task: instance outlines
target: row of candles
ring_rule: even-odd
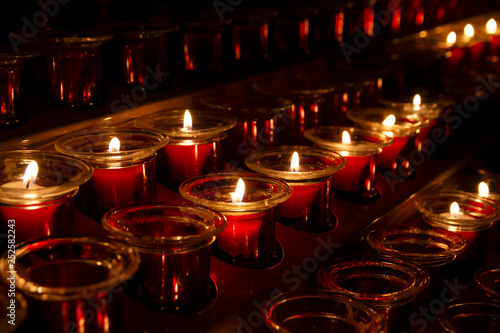
[[[179,311],[198,309],[206,304],[209,292],[214,288],[209,272],[210,247],[217,258],[237,266],[249,268],[269,268],[278,265],[283,255],[275,237],[275,222],[306,232],[330,232],[335,226],[334,207],[329,206],[332,192],[345,199],[368,202],[377,196],[374,177],[376,166],[397,172],[398,160],[404,149],[417,150],[431,132],[430,126],[437,126],[444,107],[443,103],[422,103],[418,94],[412,102],[386,101],[391,107],[351,110],[346,114],[358,127],[320,127],[304,130],[303,135],[319,147],[291,146],[269,147],[247,155],[245,161],[247,167],[257,173],[205,174],[219,171],[222,164],[221,141],[225,140],[228,131],[236,126],[237,120],[223,113],[178,110],[162,111],[136,119],[136,127],[72,133],[58,140],[55,147],[61,154],[36,151],[1,152],[4,182],[0,187],[1,213],[5,228],[9,230],[9,221],[15,221],[16,239],[36,243],[40,251],[53,246],[56,239],[61,248],[82,240],[73,237],[62,240],[57,236],[71,234],[73,226],[74,204],[85,214],[103,225],[108,232],[137,249],[142,261],[140,268],[126,268],[126,274],[135,269],[141,281],[137,292],[153,306],[164,310]],[[497,219],[498,206],[490,200],[459,192],[448,194],[431,194],[417,199],[417,205],[430,225],[462,233],[472,243],[477,231],[489,227]],[[155,203],[157,181],[198,205]],[[32,288],[24,291],[32,298],[46,299],[50,290],[43,292]],[[460,251],[456,250],[447,257],[437,256],[438,264],[446,263]],[[23,244],[18,251],[19,263],[28,252]],[[185,264],[182,272],[176,271],[178,259]],[[19,281],[29,281],[33,276],[19,276]],[[41,276],[33,284],[46,283]],[[79,269],[89,269],[89,262]],[[56,263],[58,269],[65,269],[62,264]],[[443,200],[451,205],[444,209]]]

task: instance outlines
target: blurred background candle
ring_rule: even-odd
[[[77,159],[59,154],[46,152],[25,150],[0,152],[1,177],[0,186],[0,216],[2,224],[8,234],[15,234],[16,243],[43,236],[67,234],[75,232],[75,211],[74,198],[80,186],[89,180],[92,175],[92,167]]]
[[[183,205],[172,205],[156,202],[148,202],[122,206],[107,212],[102,219],[103,227],[114,236],[132,246],[139,252],[141,259],[141,265],[138,272],[136,284],[138,296],[151,307],[163,310],[179,312],[185,312],[197,310],[207,305],[214,296],[216,287],[210,276],[210,246],[215,240],[216,235],[223,231],[227,223],[223,215],[206,207]]]
[[[118,206],[135,202],[156,200],[156,181],[155,160],[157,151],[168,142],[168,138],[163,134],[157,131],[134,128],[110,128],[96,131],[87,130],[71,133],[58,140],[55,147],[59,151],[86,161],[94,167],[94,174],[90,182],[83,187],[77,197],[78,209],[98,223],[105,211]]]
[[[382,133],[349,127],[333,126],[323,126],[310,129],[305,132],[305,136],[319,147],[332,151],[337,152],[346,159],[346,164],[344,168],[334,173],[332,181],[332,190],[341,198],[354,201],[370,202],[380,197],[380,193],[376,187],[375,176],[377,162],[377,158],[383,147],[392,145],[393,139]]]
[[[244,162],[252,170],[266,175],[270,177],[281,179],[291,185],[293,192],[289,199],[278,205],[278,221],[282,224],[298,230],[310,232],[325,232],[331,230],[335,227],[336,219],[331,213],[330,202],[330,196],[331,176],[345,166],[345,158],[339,154],[321,149],[302,146],[284,146],[276,148],[267,149],[248,155]]]
[[[275,236],[276,206],[290,197],[292,192],[291,186],[280,180],[253,174],[241,174],[221,174],[201,176],[188,180],[182,184],[179,189],[181,195],[192,202],[206,206],[222,213],[227,218],[227,228],[218,235],[213,254],[219,259],[237,266],[252,268],[268,268],[277,265],[283,259],[283,252]]]
[[[487,21],[486,26],[486,32],[489,37],[489,40],[487,44],[488,48],[488,60],[492,62],[497,62],[500,55],[500,31],[498,30],[498,26],[496,21],[493,17]]]
[[[137,119],[136,124],[139,127],[153,129],[161,132],[168,136],[169,142],[159,153],[157,164],[158,174],[158,181],[170,189],[177,192],[180,184],[186,180],[203,174],[220,172],[223,168],[223,151],[222,142],[227,136],[227,131],[236,126],[236,119],[229,115],[218,112],[198,110],[167,110],[153,113]]]

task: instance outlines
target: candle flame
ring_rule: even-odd
[[[36,179],[38,172],[38,166],[36,161],[31,161],[27,167],[24,174],[22,187],[28,189],[30,185],[34,183]]]
[[[232,203],[241,203],[243,200],[243,198],[245,190],[245,185],[244,181],[240,178],[239,177],[237,184],[235,192],[231,193],[230,192]]]
[[[420,110],[421,100],[421,96],[418,94],[417,93],[414,97],[413,101],[414,109],[415,110],[417,111]]]
[[[343,131],[342,136],[342,143],[347,144],[351,143],[351,139],[349,133],[347,131]]]
[[[495,20],[496,19],[491,18],[487,23],[486,26],[486,30],[488,34],[494,34],[496,32],[497,28],[497,24]]]
[[[395,123],[396,119],[394,115],[390,114],[392,115],[390,115],[381,123],[385,126],[392,127]]]
[[[450,214],[452,218],[458,218],[460,214],[460,208],[458,203],[457,202],[453,202],[450,206]]]
[[[290,167],[290,171],[293,172],[298,172],[299,170],[299,156],[297,152],[295,151],[292,156]]]
[[[190,113],[189,110],[186,110],[184,114],[184,118],[183,129],[188,130],[192,130],[192,118]]]
[[[457,37],[455,32],[453,31],[449,33],[446,39],[446,42],[448,46],[450,46],[454,44],[455,44]]]
[[[120,150],[120,141],[117,137],[113,137],[110,142],[109,145],[109,152],[119,152]]]
[[[474,35],[474,29],[472,25],[471,24],[467,24],[464,29],[464,33],[465,37],[470,38],[472,38]]]
[[[488,185],[484,182],[480,182],[478,188],[478,190],[479,196],[488,198],[489,193],[489,189]]]

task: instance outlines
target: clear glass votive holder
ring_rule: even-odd
[[[487,301],[469,302],[457,303],[446,306],[443,312],[437,317],[441,325],[446,331],[451,333],[460,332],[475,332],[494,333],[499,331],[500,327],[500,304],[497,302]]]
[[[172,33],[178,29],[178,26],[173,26],[149,24],[139,24],[129,23],[115,26],[112,27],[113,36],[112,47],[114,59],[108,59],[116,65],[117,59],[119,59],[119,72],[123,83],[132,86],[138,86],[147,91],[156,91],[168,88],[172,80],[168,75],[167,47],[166,43]]]
[[[271,37],[272,56],[277,57],[292,53],[304,55],[308,55],[311,53],[310,44],[310,13],[303,9],[297,6],[289,5],[291,6],[282,6],[277,8],[277,14],[272,22]]]
[[[20,51],[16,53],[11,51],[8,52],[0,48],[0,129],[7,129],[19,126],[25,122],[27,118],[26,111],[22,109],[20,102],[21,94],[21,74],[25,61],[26,61],[39,55],[39,53],[34,51]]]
[[[335,90],[335,84],[328,82],[318,82],[299,80],[292,73],[282,75],[278,75],[274,78],[264,83],[256,83],[252,85],[256,92],[265,95],[282,98],[292,102],[291,106],[280,119],[279,127],[284,129],[280,133],[280,143],[287,145],[304,145],[308,143],[303,134],[306,129],[318,126],[322,124],[322,117],[327,113],[325,102],[330,94]]]
[[[285,181],[293,188],[291,197],[278,205],[278,221],[282,224],[294,229],[314,233],[320,233],[333,230],[336,225],[336,219],[330,205],[330,191],[332,175],[342,169],[346,163],[344,157],[337,153],[322,149],[303,146],[283,146],[275,148],[267,149],[248,155],[245,160],[247,167],[254,171],[267,176]],[[298,155],[298,163],[297,167],[292,167],[292,157],[295,151]]]
[[[101,332],[114,332],[122,330],[121,305],[121,292],[139,268],[140,260],[137,252],[124,244],[108,238],[92,236],[75,236],[71,237],[45,237],[16,245],[16,257],[15,266],[13,270],[6,253],[0,260],[1,274],[3,278],[14,276],[16,289],[26,296],[31,306],[42,315],[41,322],[36,325],[40,331],[61,332],[77,331],[82,333]]]
[[[332,184],[332,188],[335,192],[337,196],[350,201],[371,202],[380,198],[380,193],[376,187],[375,176],[377,162],[377,158],[383,147],[386,147],[392,144],[393,139],[382,133],[350,127],[332,126],[322,126],[306,130],[304,134],[305,137],[321,148],[337,152],[346,159],[346,165],[343,169],[338,171],[333,175]],[[344,143],[343,136],[344,131],[349,135],[349,142]]]
[[[95,221],[100,223],[103,214],[110,209],[130,203],[156,200],[156,173],[155,162],[157,151],[167,144],[168,138],[163,134],[156,131],[137,128],[127,128],[110,128],[98,130],[83,130],[67,134],[56,142],[55,147],[61,153],[72,156],[87,162],[94,167],[94,171],[91,180],[82,187],[76,198],[77,208],[86,215]],[[119,139],[119,146],[112,147],[114,138]]]
[[[227,218],[227,228],[218,235],[213,250],[214,256],[221,260],[239,267],[254,268],[269,268],[278,265],[283,258],[283,250],[275,237],[275,223],[277,215],[276,206],[290,197],[292,192],[291,186],[280,180],[262,176],[257,174],[218,174],[195,177],[181,184],[179,191],[183,197],[195,203],[206,206],[222,213]],[[239,179],[243,180],[245,187],[241,202],[233,200]]]
[[[75,158],[56,153],[38,151],[34,150],[16,150],[0,152],[0,218],[6,233],[19,242],[41,237],[75,233],[75,206],[74,197],[78,191],[92,176],[92,166]],[[37,173],[31,174],[26,172],[32,162],[37,162]]]
[[[348,110],[347,117],[354,122],[356,127],[383,133],[392,138],[393,142],[391,145],[384,147],[378,157],[377,166],[382,169],[388,170],[403,176],[408,177],[415,174],[415,166],[411,165],[419,163],[423,153],[419,152],[415,149],[415,137],[419,129],[426,127],[429,123],[428,119],[416,113],[410,114],[401,112],[391,108],[362,108],[355,110]],[[395,123],[391,126],[382,124],[392,114],[395,118]]]
[[[500,302],[500,268],[484,267],[475,272],[474,277],[475,282],[481,289],[486,295],[488,297]]]
[[[378,256],[353,256],[335,260],[321,267],[317,274],[317,280],[322,287],[328,290],[345,294],[368,303],[376,309],[385,314],[389,327],[397,315],[396,313],[398,308],[410,302],[421,292],[426,289],[430,281],[429,275],[426,270],[410,262],[398,259]]]
[[[468,243],[467,250],[474,245],[476,239],[481,231],[490,228],[493,222],[499,219],[499,213],[500,209],[496,202],[478,195],[456,190],[431,190],[420,193],[416,196],[415,203],[417,209],[423,214],[423,218],[425,222],[434,227],[440,228],[459,233],[467,239]],[[455,201],[459,207],[459,213],[450,213],[451,206]]]
[[[185,180],[208,173],[217,173],[223,170],[224,159],[222,143],[227,136],[227,132],[236,125],[236,119],[228,114],[205,110],[189,110],[192,118],[192,128],[188,129],[184,127],[185,110],[166,110],[150,114],[137,119],[135,125],[139,127],[160,131],[169,137],[169,142],[158,152],[157,169],[157,178],[160,183],[173,191],[177,191],[180,184]]]
[[[118,239],[130,245],[140,253],[141,263],[134,285],[138,296],[154,308],[174,312],[187,312],[201,309],[209,304],[216,292],[216,287],[210,276],[210,247],[219,233],[223,231],[227,223],[223,215],[206,207],[183,205],[172,205],[156,202],[147,202],[123,206],[109,211],[103,216],[102,224],[105,229]]]
[[[266,325],[274,332],[279,333],[306,332],[311,331],[357,333],[363,332],[380,333],[386,332],[387,326],[385,316],[368,304],[351,296],[323,290],[298,290],[300,291],[287,292],[275,296],[262,308]]]
[[[243,96],[236,94],[232,96],[215,97],[209,96],[201,98],[201,103],[211,108],[231,115],[235,117],[237,121],[236,126],[228,131],[228,137],[224,142],[224,156],[228,159],[243,164],[245,158],[248,154],[262,149],[274,147],[278,145],[280,132],[285,129],[285,125],[281,123],[281,119],[292,104],[290,101],[280,98],[274,98],[252,94],[246,94]]]
[[[111,34],[92,32],[52,31],[40,38],[40,44],[41,54],[45,62],[42,69],[43,83],[51,98],[57,103],[68,107],[83,108],[100,106],[104,101],[101,79],[101,45],[112,38]]]
[[[393,257],[412,262],[423,267],[432,267],[441,266],[451,262],[461,253],[465,250],[468,241],[460,234],[443,229],[412,226],[406,225],[376,229],[369,233],[366,239],[369,245],[378,252],[380,256]]]

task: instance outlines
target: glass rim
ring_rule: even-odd
[[[459,234],[443,229],[437,228],[410,226],[394,226],[381,229],[377,229],[373,230],[367,235],[366,240],[371,247],[385,255],[395,256],[427,267],[432,266],[437,266],[445,264],[454,260],[456,256],[464,251],[467,245],[467,239]],[[389,241],[385,241],[385,237],[396,236],[404,237],[406,235],[421,235],[428,236],[427,241],[441,239],[445,241],[449,241],[450,247],[445,251],[437,253],[413,252],[403,251],[395,249],[388,245]]]
[[[423,214],[424,220],[432,226],[443,228],[453,231],[478,231],[486,229],[490,227],[494,221],[498,220],[500,213],[500,208],[496,202],[491,199],[486,198],[470,193],[458,190],[427,190],[416,195],[415,202],[416,208]],[[472,220],[468,218],[453,218],[441,215],[441,214],[449,212],[450,206],[452,202],[457,202],[462,210],[472,205],[475,211],[479,205],[490,207],[492,211],[480,215],[475,213]],[[435,212],[433,206],[447,204],[447,207]]]
[[[364,107],[366,108],[353,109],[347,110],[346,117],[361,127],[376,131],[388,132],[404,136],[413,134],[419,129],[426,127],[430,124],[430,120],[422,115],[417,113],[412,113],[402,112],[392,108],[374,107]],[[394,115],[396,119],[396,123],[392,126],[386,126],[382,124],[383,120],[390,114]],[[382,118],[376,121],[369,118],[370,115],[383,116]],[[412,122],[404,121],[398,122],[398,119],[409,119],[410,116]]]
[[[474,280],[479,287],[485,291],[488,295],[493,295],[490,297],[496,298],[500,298],[500,291],[490,288],[490,286],[483,280],[485,276],[489,273],[490,274],[496,274],[497,277],[500,278],[500,268],[484,267],[475,272],[474,276]]]
[[[1,202],[8,205],[30,205],[52,201],[62,197],[78,190],[79,186],[86,182],[92,177],[93,171],[93,167],[88,163],[77,158],[60,153],[36,150],[12,150],[0,152],[0,163],[4,165],[11,163],[18,163],[25,160],[26,169],[30,161],[43,161],[48,163],[46,169],[59,173],[58,179],[63,179],[64,174],[68,172],[68,167],[76,171],[75,176],[68,178],[60,185],[49,186],[45,187],[39,186],[32,188],[25,189],[19,188],[11,188],[2,186],[12,182],[1,183],[0,190],[0,194]],[[24,177],[25,167],[17,176]],[[46,165],[42,163],[38,163],[39,169]],[[39,171],[38,176],[42,173]]]
[[[428,272],[423,268],[409,261],[395,258],[380,256],[370,256],[356,255],[335,260],[321,267],[317,273],[317,281],[325,289],[347,294],[353,297],[361,299],[369,303],[376,308],[389,308],[401,306],[411,301],[415,296],[429,285],[430,279]],[[412,278],[412,281],[405,289],[392,292],[372,293],[358,292],[350,290],[337,284],[332,275],[336,269],[340,270],[358,267],[365,269],[369,269],[369,265],[377,268],[375,276],[379,274],[382,267],[403,273]]]
[[[137,246],[142,250],[165,250],[165,252],[183,252],[192,248],[196,248],[204,244],[208,245],[213,241],[215,236],[221,232],[226,228],[227,224],[226,218],[219,212],[207,207],[197,205],[183,204],[171,204],[160,202],[142,202],[121,206],[110,210],[103,215],[102,220],[102,224],[105,230],[121,240],[125,240],[135,246]],[[119,222],[117,221],[116,225],[112,225],[111,220],[121,217],[126,219],[126,216],[121,216],[133,210],[143,214],[149,209],[160,209],[164,212],[168,210],[178,210],[182,213],[201,213],[205,215],[209,215],[213,218],[210,224],[205,224],[208,228],[203,231],[203,233],[194,235],[167,237],[143,236],[127,231],[125,227],[118,227]],[[165,248],[167,246],[179,246],[178,249],[172,250]],[[166,214],[164,218],[172,217],[172,215]]]
[[[51,30],[53,31],[48,31],[45,35],[41,35],[40,40],[41,44],[47,46],[61,46],[63,47],[80,46],[84,47],[89,46],[98,46],[108,40],[112,39],[113,35],[105,32],[96,30],[82,31],[58,30]]]
[[[157,151],[169,142],[169,138],[164,134],[157,131],[146,129],[131,127],[121,127],[117,128],[107,128],[99,130],[80,130],[65,135],[55,142],[55,149],[63,154],[73,156],[89,163],[95,167],[122,167],[155,156]],[[96,141],[104,142],[103,138],[108,137],[123,137],[129,135],[136,135],[142,138],[148,143],[147,145],[141,141],[137,148],[112,152],[107,151],[95,152],[93,150],[96,146]],[[83,143],[89,146],[82,149]],[[90,139],[94,137],[98,138],[95,141]]]
[[[367,152],[371,155],[379,152],[381,148],[391,145],[393,143],[394,139],[380,132],[363,129],[359,128],[343,126],[321,126],[308,129],[304,132],[304,136],[309,140],[321,147],[327,149],[339,152],[339,151],[356,152]],[[336,131],[346,131],[351,134],[351,141],[353,137],[361,136],[377,138],[379,140],[375,142],[369,141],[355,144],[351,143],[333,142],[324,137],[335,132]]]
[[[237,122],[235,117],[225,113],[205,110],[187,108],[192,116],[195,129],[189,130],[183,130],[184,116],[186,109],[172,109],[159,111],[137,118],[134,123],[137,127],[160,131],[169,137],[171,144],[178,141],[193,140],[210,140],[219,136],[224,132],[226,132],[235,126]],[[196,124],[204,124],[206,126],[196,129]],[[155,124],[155,122],[160,122],[160,124]]]
[[[359,311],[364,311],[376,324],[371,332],[376,333],[386,332],[387,326],[387,322],[385,316],[371,305],[365,301],[353,297],[349,295],[327,290],[315,289],[306,289],[304,290],[288,291],[275,296],[266,303],[262,309],[266,325],[274,331],[286,333],[294,333],[281,327],[273,318],[273,314],[277,306],[294,301],[294,300],[307,298],[335,300],[346,304],[349,306],[353,306]]]
[[[16,271],[16,285],[26,294],[37,299],[57,301],[65,301],[95,296],[97,292],[110,289],[126,281],[134,275],[139,268],[140,262],[139,253],[133,248],[125,244],[107,236],[88,235],[72,235],[70,236],[48,236],[20,243],[16,245],[16,256],[19,258],[24,255],[33,250],[53,247],[54,245],[75,244],[80,244],[86,246],[108,246],[114,250],[115,255],[122,257],[127,256],[128,263],[124,268],[122,272],[116,272],[103,281],[84,286],[72,287],[48,287],[41,284],[30,281],[21,276]],[[8,273],[7,257],[5,253],[0,260],[0,265],[3,275]]]
[[[245,163],[249,168],[256,172],[261,173],[273,178],[282,179],[286,181],[307,181],[323,179],[331,176],[336,172],[345,167],[346,163],[346,159],[338,153],[322,149],[303,146],[279,146],[281,147],[270,148],[252,153],[246,156]],[[304,157],[308,159],[313,158],[323,161],[323,159],[329,159],[325,164],[325,168],[321,170],[305,171],[300,171],[296,172],[277,170],[273,169],[270,163],[266,163],[266,158],[272,156],[276,156],[282,161],[286,160],[287,164],[291,162],[291,157],[294,151],[299,152],[299,159]]]
[[[254,173],[218,173],[198,176],[185,181],[179,186],[179,193],[186,199],[197,204],[205,206],[220,212],[225,215],[229,215],[250,212],[262,211],[270,209],[287,200],[292,195],[292,187],[284,181]],[[268,198],[247,202],[231,203],[233,202],[220,201],[202,198],[192,193],[193,186],[212,182],[216,183],[229,180],[233,181],[235,185],[234,189],[239,178],[244,179],[246,188],[250,188],[249,184],[253,182],[260,186],[271,187],[276,190],[275,194]]]
[[[494,313],[497,319],[500,319],[500,303],[491,300],[489,301],[464,301],[446,306],[444,310],[438,317],[438,319],[443,328],[450,332],[456,332],[457,327],[453,324],[453,320],[458,316],[460,316],[462,320],[469,316],[481,315],[482,314],[491,316]],[[489,311],[485,314],[485,307],[488,307],[494,309],[494,311]]]

